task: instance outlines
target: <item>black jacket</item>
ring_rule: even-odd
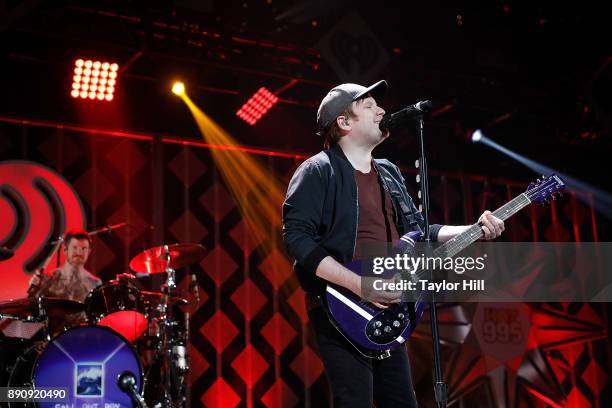
[[[352,260],[355,249],[359,212],[357,186],[354,175],[354,169],[339,146],[337,145],[332,148],[321,152],[302,163],[295,172],[289,184],[283,208],[283,239],[289,255],[295,259],[294,267],[303,290],[319,295],[325,287],[325,281],[315,276],[316,269],[323,258],[330,255],[339,262],[344,264]],[[393,204],[395,224],[400,236],[409,231],[424,228],[424,219],[414,204],[406,189],[404,180],[398,167],[385,159],[374,159],[374,165],[385,189],[391,194]],[[432,224],[430,228],[430,239],[435,242],[441,225]]]

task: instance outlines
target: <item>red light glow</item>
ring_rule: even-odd
[[[278,102],[278,97],[264,87],[261,87],[236,113],[237,116],[252,126],[256,124],[259,119],[275,104]]]

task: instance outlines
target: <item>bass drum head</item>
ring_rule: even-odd
[[[125,372],[131,372],[136,379],[136,388],[140,394],[142,387],[142,369],[139,359],[127,340],[111,329],[98,326],[83,326],[70,329],[56,337],[48,344],[35,362],[32,381],[36,388],[67,388],[67,397],[66,401],[38,402],[40,408],[63,406],[80,407],[84,406],[95,407],[132,407],[133,403],[129,395],[122,391],[117,384],[118,377]]]

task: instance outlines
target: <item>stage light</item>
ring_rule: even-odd
[[[555,174],[562,178],[566,185],[566,190],[570,192],[576,193],[576,199],[584,203],[588,206],[592,206],[607,218],[612,220],[612,194],[596,186],[574,177],[568,174],[553,168],[522,155],[496,142],[483,133],[479,129],[473,133],[479,132],[480,135],[479,142],[513,159],[539,175],[546,175]]]
[[[180,96],[184,94],[185,92],[185,88],[184,83],[180,82],[175,82],[172,87],[172,92],[176,95]]]
[[[264,87],[261,87],[236,113],[237,116],[252,126],[256,124],[259,119],[275,104],[278,102],[278,97]]]
[[[482,138],[482,133],[480,129],[476,129],[472,134],[471,139],[473,143],[479,143]]]
[[[73,73],[73,81],[70,94],[73,98],[79,98],[93,100],[103,100],[110,101],[114,99],[115,79],[117,76],[118,64],[114,63],[88,60],[78,59],[75,62],[75,67]],[[109,86],[105,87],[108,77],[113,79],[108,80]]]
[[[187,94],[181,97],[191,112],[201,132],[202,137],[208,145],[215,146],[210,151],[219,173],[231,195],[246,224],[250,241],[259,243],[258,248],[265,254],[269,254],[278,239],[281,227],[278,213],[284,199],[286,184],[271,173],[267,161],[261,161],[252,154],[224,129],[190,100]],[[256,119],[251,115],[240,113],[239,117],[253,125]]]

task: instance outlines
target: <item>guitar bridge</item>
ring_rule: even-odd
[[[386,350],[377,356],[377,360],[383,360],[390,357],[391,355],[391,353],[389,349]]]

